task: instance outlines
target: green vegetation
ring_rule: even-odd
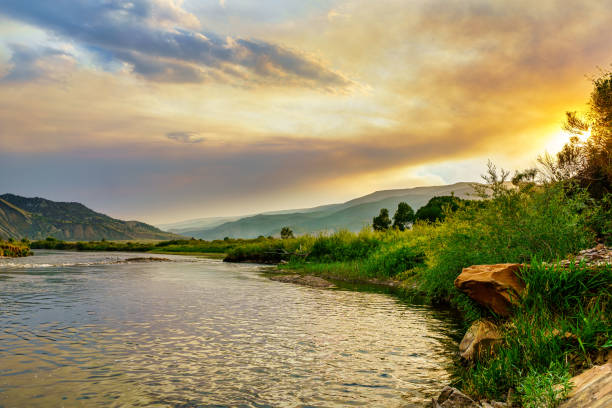
[[[20,242],[15,242],[12,238],[7,241],[0,240],[0,257],[22,257],[26,256],[31,255],[29,244],[28,240],[23,240]]]
[[[372,226],[375,231],[383,231],[389,229],[392,223],[389,217],[389,210],[383,207],[380,211],[379,215],[373,218]]]
[[[551,406],[567,391],[568,379],[582,368],[587,368],[595,362],[601,363],[606,353],[606,343],[612,334],[612,316],[609,311],[612,304],[612,270],[610,265],[590,269],[582,265],[572,265],[566,268],[539,263],[535,263],[521,272],[528,289],[512,319],[505,323],[504,344],[492,358],[467,369],[463,374],[462,385],[464,389],[479,397],[498,398],[512,388],[519,391],[524,407],[542,407]]]
[[[526,407],[552,407],[565,391],[569,377],[600,358],[612,333],[610,318],[612,274],[609,266],[594,270],[581,265],[565,269],[546,265],[541,262],[554,262],[595,244],[604,218],[600,216],[602,201],[593,199],[588,193],[569,182],[538,184],[524,177],[514,177],[514,185],[507,182],[507,173],[489,166],[487,199],[477,203],[459,202],[457,207],[445,209],[444,221],[429,222],[417,221],[412,229],[377,231],[366,229],[357,234],[345,231],[329,235],[305,236],[283,240],[267,240],[236,247],[228,252],[227,261],[285,262],[278,267],[307,274],[350,281],[397,280],[404,291],[419,291],[433,304],[449,304],[461,312],[466,326],[483,317],[497,321],[505,331],[504,344],[490,360],[459,368],[457,385],[475,397],[503,399],[510,388],[515,390],[516,398]],[[532,265],[521,272],[528,289],[527,294],[509,321],[500,320],[454,287],[454,280],[465,266],[517,261]]]
[[[399,202],[397,210],[393,217],[393,227],[403,231],[410,227],[413,222],[415,218],[414,210],[405,202]]]
[[[48,239],[31,242],[31,248],[36,249],[48,249],[82,251],[108,251],[141,252],[200,255],[205,255],[209,256],[215,254],[220,256],[235,248],[250,244],[268,241],[277,241],[272,238],[266,238],[262,237],[255,239],[248,240],[238,239],[229,239],[209,241],[193,239],[160,241],[156,242],[152,241],[145,242],[119,241],[112,241],[104,240],[100,241],[78,242],[72,242],[57,240],[51,237],[46,238]]]
[[[434,222],[439,221],[443,221],[447,213],[456,211],[465,200],[463,200],[454,196],[437,196],[430,199],[426,205],[418,209],[415,218],[416,220]]]

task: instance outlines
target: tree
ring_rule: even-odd
[[[383,207],[380,211],[379,215],[374,217],[373,220],[373,229],[376,231],[383,231],[388,229],[391,225],[391,219],[389,218],[389,214],[388,209],[384,208]]]
[[[566,121],[563,128],[571,134],[570,140],[556,156],[545,155],[538,159],[544,170],[543,173],[546,180],[553,182],[572,180],[576,181],[590,192],[593,197],[602,198],[608,194],[612,193],[612,72],[608,72],[593,80],[593,87],[589,103],[589,110],[582,115],[576,112],[566,112]]]
[[[395,227],[402,231],[408,228],[410,224],[414,221],[414,217],[415,215],[413,210],[408,204],[404,202],[399,202],[397,210],[393,217],[393,227]]]
[[[457,210],[462,200],[454,196],[440,196],[431,198],[426,205],[418,209],[415,218],[417,220],[433,222],[438,221],[444,221],[447,212],[453,212]]]
[[[286,227],[282,227],[281,232],[281,239],[285,239],[294,238],[294,235],[292,230],[291,229],[291,228],[284,226]]]

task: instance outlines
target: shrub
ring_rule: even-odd
[[[515,188],[507,187],[503,182],[492,185],[493,195],[491,199],[483,202],[477,206],[465,205],[461,207],[444,222],[426,230],[428,237],[423,243],[429,262],[423,276],[422,288],[434,299],[444,299],[453,301],[457,293],[453,283],[462,268],[473,265],[506,262],[529,262],[533,259],[552,261],[594,244],[594,232],[588,228],[586,208],[587,195],[583,193],[568,195],[561,183],[544,188],[530,184]]]

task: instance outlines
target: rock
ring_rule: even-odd
[[[560,406],[560,408],[580,408],[584,407],[595,408],[603,408],[612,406],[612,361],[604,365],[596,366],[572,378],[571,381],[574,386],[567,399]]]
[[[302,275],[294,274],[292,275],[274,275],[269,277],[271,280],[288,283],[293,283],[308,286],[319,288],[332,288],[336,286],[328,281],[319,277],[314,276],[310,275]]]
[[[505,403],[496,401],[489,401],[491,402],[485,401],[481,401],[480,403],[482,408],[505,408],[509,406]]]
[[[596,247],[580,251],[577,255],[568,259],[560,261],[560,265],[564,267],[568,267],[572,264],[577,264],[584,263],[588,266],[599,266],[607,264],[612,264],[612,248],[609,248],[602,244],[596,245]]]
[[[474,300],[482,305],[491,309],[492,311],[501,316],[509,316],[512,306],[519,298],[525,288],[524,282],[518,277],[516,273],[522,266],[521,264],[496,264],[494,265],[477,265],[462,269],[462,273],[457,277],[454,283],[457,288],[464,292]]]
[[[482,356],[489,355],[493,352],[495,347],[501,343],[502,337],[500,332],[494,324],[488,321],[481,320],[473,323],[464,336],[459,346],[461,358],[470,361],[476,360]]]
[[[482,406],[455,388],[449,386],[445,386],[441,392],[437,400],[433,400],[433,408],[479,408]]]

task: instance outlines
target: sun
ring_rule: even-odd
[[[580,141],[584,143],[585,142],[591,137],[591,128],[587,129],[589,130],[579,133],[581,134],[576,135]]]

